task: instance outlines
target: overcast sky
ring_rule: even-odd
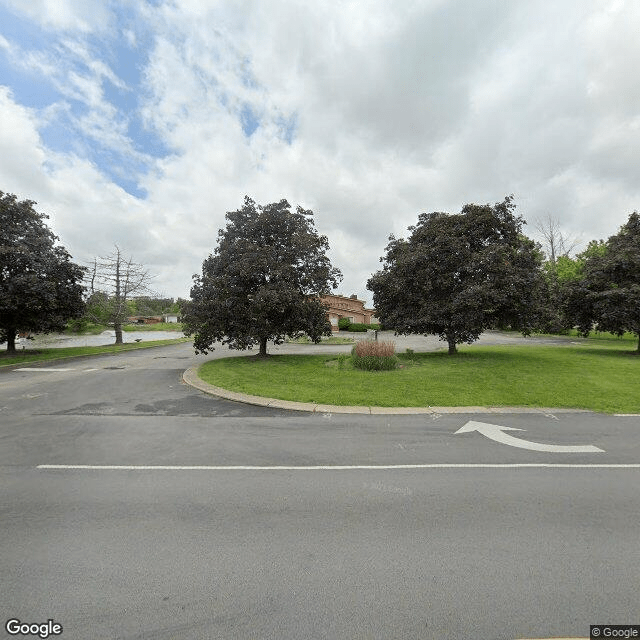
[[[192,276],[215,246],[226,212],[240,208],[245,194],[262,204],[284,199],[314,211],[317,229],[329,238],[332,262],[345,273],[339,292],[372,301],[365,282],[378,267],[390,233],[403,236],[421,211],[459,212],[464,203],[494,203],[513,193],[529,237],[536,237],[535,220],[549,214],[558,219],[565,233],[587,241],[612,236],[640,204],[640,2],[618,0],[333,0],[227,0],[0,0],[0,190],[38,201],[37,209],[50,215],[50,225],[78,262],[109,253],[115,243],[157,275],[154,288],[164,296],[188,296]]]

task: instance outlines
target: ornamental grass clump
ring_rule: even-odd
[[[395,343],[391,341],[379,341],[362,340],[355,345],[352,350],[352,363],[354,367],[364,370],[372,371],[387,370],[392,370],[396,368],[399,359],[395,355]]]

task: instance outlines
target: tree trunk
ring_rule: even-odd
[[[122,309],[123,303],[121,299],[120,276],[120,251],[116,245],[117,253],[116,263],[115,298],[115,310],[116,314],[114,326],[116,336],[115,345],[123,344],[122,327],[121,319],[123,311]],[[127,304],[125,300],[123,304]]]
[[[455,338],[451,337],[452,336],[447,336],[448,348],[448,354],[450,355],[454,355],[457,353],[457,349],[456,345]]]
[[[267,338],[260,338],[260,344],[259,357],[267,357]]]
[[[638,344],[637,351],[640,355],[640,332],[638,335]]]
[[[16,353],[16,348],[15,344],[16,332],[12,330],[7,331],[7,353]]]

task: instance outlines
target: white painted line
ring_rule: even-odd
[[[88,369],[84,369],[85,373],[86,372],[98,371],[100,369],[96,368],[90,368]]]
[[[613,414],[615,418],[616,417],[640,417],[640,414]]]
[[[266,466],[244,465],[64,465],[48,464],[38,465],[36,469],[47,470],[97,470],[136,471],[284,471],[384,470],[444,469],[520,469],[543,468],[594,469],[640,469],[640,464],[593,464],[529,463],[435,463],[431,464],[364,465],[316,465],[304,466],[282,465]]]
[[[26,368],[17,368],[13,371],[19,371],[40,372],[44,371],[49,372],[65,372],[75,370],[72,368],[30,368],[24,367]]]

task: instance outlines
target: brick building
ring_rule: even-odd
[[[341,318],[347,318],[354,323],[369,324],[377,322],[374,309],[369,309],[365,307],[365,301],[358,299],[356,295],[348,297],[335,294],[326,295],[321,298],[323,303],[327,308],[327,315],[333,331],[338,331],[338,320]]]

